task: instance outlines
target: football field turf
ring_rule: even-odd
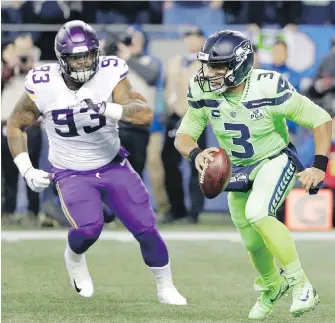
[[[248,322],[247,315],[259,295],[253,290],[253,281],[256,275],[242,246],[236,232],[221,231],[213,232],[172,232],[165,234],[170,253],[175,284],[183,295],[188,299],[189,305],[182,307],[161,305],[157,302],[155,285],[151,272],[145,267],[140,254],[138,244],[123,232],[109,232],[89,250],[87,257],[88,264],[95,286],[95,294],[92,299],[80,298],[71,287],[63,258],[65,231],[47,231],[27,232],[7,231],[2,233],[2,322],[15,323],[65,323],[69,322],[86,323],[110,322],[144,323],[169,322],[173,323]],[[306,233],[300,237],[302,241],[298,241],[298,247],[304,267],[320,296],[321,302],[315,311],[306,314],[300,318],[294,319],[289,312],[291,295],[280,300],[274,313],[267,321],[279,323],[283,322],[330,323],[335,322],[335,260],[334,256],[335,232],[321,234]],[[28,241],[20,241],[25,233]],[[321,237],[328,237],[328,241],[321,241]]]

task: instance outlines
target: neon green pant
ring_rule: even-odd
[[[271,160],[266,161],[258,170],[255,176],[252,189],[248,193],[238,192],[230,192],[228,195],[228,203],[233,223],[241,233],[242,239],[245,246],[248,251],[254,251],[263,245],[263,240],[259,234],[251,225],[267,216],[275,216],[278,209],[294,186],[296,181],[295,174],[295,166],[285,153]]]

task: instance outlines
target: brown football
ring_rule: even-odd
[[[219,148],[219,151],[212,154],[214,158],[214,162],[208,162],[207,167],[199,175],[199,179],[200,187],[205,197],[209,199],[212,199],[219,195],[227,186],[230,180],[231,176],[231,162],[229,157],[223,148]]]

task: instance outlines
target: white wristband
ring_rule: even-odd
[[[106,105],[105,111],[103,113],[104,116],[112,119],[118,121],[121,119],[123,110],[123,106],[119,104],[113,103],[109,103],[109,101]]]
[[[14,158],[14,162],[19,170],[20,174],[24,177],[25,173],[32,167],[33,167],[29,156],[27,152],[22,152],[24,153],[21,153]]]

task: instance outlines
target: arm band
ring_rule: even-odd
[[[106,102],[108,103],[106,103],[105,111],[101,114],[103,115],[114,120],[118,121],[121,119],[123,111],[123,106],[119,104]]]
[[[195,160],[198,154],[202,152],[202,148],[201,150],[198,146],[197,148],[194,148],[189,154],[189,158],[191,161],[194,166],[195,164]]]
[[[325,172],[326,172],[328,163],[328,157],[323,155],[315,155],[313,165],[313,167],[317,168]]]
[[[19,170],[19,171],[23,178],[25,174],[30,168],[32,168],[33,167],[29,156],[27,152],[22,152],[14,158],[14,162]]]

